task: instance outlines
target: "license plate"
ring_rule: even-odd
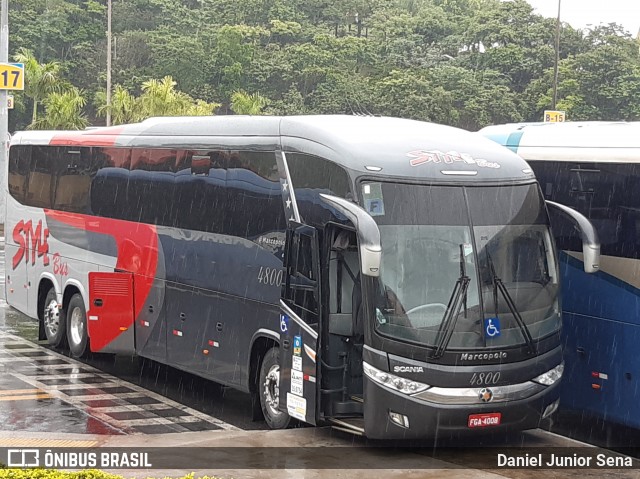
[[[501,421],[501,413],[486,413],[484,414],[475,414],[469,415],[468,420],[468,428],[484,427],[488,427],[500,425]]]

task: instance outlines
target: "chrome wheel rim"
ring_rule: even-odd
[[[45,307],[44,314],[44,319],[45,327],[48,332],[50,337],[54,337],[57,335],[60,323],[60,311],[56,300],[51,300],[49,304]]]
[[[71,340],[73,344],[77,345],[81,343],[84,336],[84,315],[80,307],[77,307],[73,309],[70,319],[69,330],[70,330]]]
[[[279,402],[279,365],[272,365],[269,370],[265,378],[265,381],[263,385],[263,395],[265,399],[266,406],[272,416],[274,416],[280,413],[278,408]]]

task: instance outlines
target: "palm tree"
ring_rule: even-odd
[[[261,115],[263,109],[268,103],[268,99],[257,93],[249,94],[244,91],[240,90],[234,92],[231,96],[231,108],[236,114],[251,115]]]
[[[31,49],[21,48],[18,53],[13,56],[16,61],[24,64],[26,84],[25,85],[25,95],[33,100],[32,120],[31,125],[35,125],[37,121],[37,116],[38,104],[51,93],[63,91],[65,85],[61,81],[61,64],[57,62],[39,63]]]
[[[214,110],[220,107],[222,105],[218,103],[210,103],[200,99],[198,99],[193,103],[182,113],[186,116],[206,116],[213,115]]]
[[[139,114],[144,117],[161,116],[177,116],[185,107],[186,99],[184,93],[175,90],[176,83],[171,76],[166,76],[161,80],[153,79],[143,82],[142,87],[143,93],[138,99]]]
[[[166,76],[161,80],[151,79],[142,84],[143,93],[137,100],[136,116],[138,120],[154,116],[203,116],[212,115],[214,110],[220,106],[220,104],[214,103],[209,103],[203,100],[195,100],[187,94],[175,89],[176,83],[171,76]]]
[[[111,124],[116,125],[132,122],[137,120],[136,107],[136,98],[126,89],[120,85],[116,85],[112,95],[111,104]],[[101,91],[96,94],[97,115],[105,117],[108,109],[106,103],[106,93]]]
[[[88,120],[84,115],[82,110],[86,103],[81,91],[76,88],[73,88],[62,93],[56,92],[49,94],[44,101],[45,111],[45,117],[30,125],[31,129],[84,129],[88,124]]]

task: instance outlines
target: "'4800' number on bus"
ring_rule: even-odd
[[[283,275],[283,270],[278,268],[260,267],[257,278],[259,283],[268,285],[272,286],[281,284]]]

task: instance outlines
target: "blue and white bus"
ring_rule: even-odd
[[[515,124],[486,127],[481,133],[517,153],[530,164],[541,186],[545,199],[558,202],[576,209],[589,218],[596,227],[601,243],[600,271],[593,275],[585,274],[582,268],[581,246],[571,227],[563,228],[554,223],[554,233],[560,253],[566,370],[561,395],[561,408],[589,412],[607,421],[640,427],[640,368],[636,350],[640,342],[640,123],[610,122],[577,122],[560,124]]]

